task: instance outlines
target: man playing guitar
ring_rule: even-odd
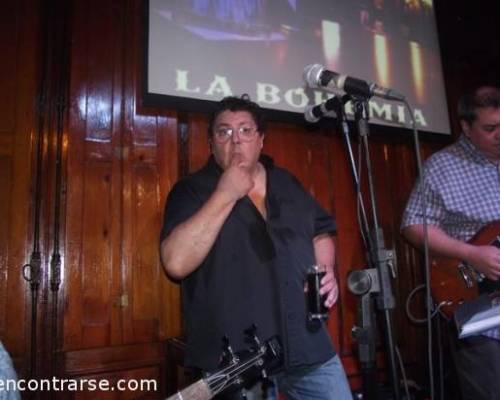
[[[403,215],[402,228],[403,235],[414,245],[421,247],[424,241],[423,219],[425,215],[428,226],[428,241],[430,251],[435,254],[460,260],[474,268],[481,275],[487,278],[478,283],[479,291],[492,291],[500,289],[500,248],[489,244],[474,244],[469,241],[483,228],[500,219],[500,88],[483,86],[461,97],[458,107],[458,115],[463,133],[456,142],[431,156],[425,164],[423,176],[413,190]],[[456,350],[453,355],[459,378],[463,400],[500,399],[500,327],[482,335],[460,340],[455,339]]]

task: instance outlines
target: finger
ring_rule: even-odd
[[[329,292],[329,294],[326,300],[325,301],[325,305],[327,308],[331,308],[336,302],[338,297],[338,289],[339,288],[335,287]]]
[[[335,305],[336,301],[337,303],[338,297],[338,287],[333,293],[332,301],[331,302],[331,306]]]
[[[495,281],[497,281],[499,277],[499,276],[494,273],[487,273],[489,274],[484,274],[486,275],[488,279]]]
[[[323,278],[321,282],[321,288],[320,293],[324,294],[325,293],[331,290],[332,290],[333,287],[337,286],[336,280],[334,275],[332,274],[334,273],[327,273]]]
[[[333,282],[333,281],[329,280],[331,281],[329,281],[323,285],[322,284],[319,290],[319,294],[323,295],[330,292],[333,288],[335,286]]]
[[[332,304],[332,297],[330,293],[326,298],[324,303],[325,307],[330,308]]]
[[[331,305],[333,306],[336,302],[338,298],[339,293],[339,289],[336,281],[333,282],[333,287],[330,293],[331,299]]]
[[[336,284],[335,286],[331,293],[332,296],[331,301],[331,306],[333,306],[337,301],[339,293],[338,287]]]
[[[329,283],[334,280],[334,275],[332,273],[328,274],[328,273],[322,278],[321,283],[323,285],[325,285]]]

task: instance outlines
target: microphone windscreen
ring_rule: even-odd
[[[319,88],[320,86],[320,79],[321,75],[325,69],[321,64],[313,64],[306,66],[304,69],[303,78],[309,88]]]
[[[318,114],[318,106],[310,105],[305,108],[304,113],[304,117],[306,121],[310,123],[314,123],[318,122],[321,118],[321,112],[319,116]]]

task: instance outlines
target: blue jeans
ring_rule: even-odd
[[[12,386],[17,379],[17,376],[12,363],[12,361],[0,340],[0,381],[3,381],[3,387],[0,391],[0,400],[20,400],[20,393]]]
[[[253,388],[246,393],[248,400],[278,400],[278,392],[284,395],[287,400],[352,400],[352,396],[346,376],[339,357],[336,355],[322,364],[293,368],[284,373],[279,374],[273,379],[275,386],[267,391],[267,396],[262,396],[262,390],[260,386]]]

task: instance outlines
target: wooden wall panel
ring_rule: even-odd
[[[127,151],[122,142],[122,117],[121,112],[123,59],[122,18],[125,9],[116,6],[111,2],[74,2],[73,17],[73,43],[71,57],[70,104],[68,143],[68,200],[66,209],[68,225],[66,241],[75,247],[67,246],[71,260],[76,262],[66,264],[68,278],[65,293],[67,306],[64,311],[65,327],[63,337],[63,348],[67,350],[91,347],[115,345],[122,343],[120,306],[124,300],[121,293],[122,227],[122,161]],[[79,255],[77,260],[71,257],[73,252]]]
[[[82,329],[82,345],[86,347],[93,347],[110,343],[110,323],[111,305],[113,290],[113,247],[112,238],[113,225],[120,222],[112,218],[113,203],[111,193],[111,165],[107,162],[95,162],[91,161],[84,164],[82,211],[80,219],[82,225],[81,262],[78,266],[81,287],[80,296],[73,296],[77,301],[82,303],[81,325]]]
[[[0,196],[0,220],[5,221],[2,225],[2,229],[0,229],[0,315],[3,316],[0,320],[0,333],[2,337],[6,330],[6,322],[5,317],[7,314],[7,287],[9,280],[9,268],[7,267],[8,251],[8,245],[7,247],[10,226],[9,216],[10,206],[7,194],[2,191],[2,196]],[[10,165],[12,149],[9,149],[9,151],[5,151],[5,154],[0,155],[0,187],[4,188],[8,188],[12,186],[11,177],[12,175]]]
[[[128,46],[129,51],[125,55],[125,107],[124,118],[125,122],[124,137],[125,143],[130,144],[131,158],[124,160],[124,220],[130,222],[125,224],[123,242],[125,246],[123,269],[125,291],[131,294],[132,307],[123,308],[125,343],[164,340],[181,334],[180,297],[178,285],[168,280],[162,269],[159,258],[159,235],[162,224],[164,202],[167,194],[179,176],[179,161],[178,124],[176,112],[158,109],[141,109],[139,101],[142,81],[141,68],[143,46],[142,35],[141,2],[130,2],[132,13],[128,15],[128,21],[134,21],[132,30],[125,17],[125,23],[132,46]]]
[[[88,4],[76,2],[73,14],[73,41],[71,57],[70,99],[67,177],[66,229],[67,255],[63,338],[62,373],[89,377],[94,371],[84,365],[99,364],[101,373],[118,368],[105,354],[124,352],[119,368],[126,375],[126,370],[136,368],[137,354],[133,351],[127,354],[128,347],[142,343],[153,346],[148,352],[140,355],[143,363],[155,365],[156,374],[160,374],[165,358],[160,341],[181,334],[179,287],[167,279],[160,265],[158,240],[166,195],[178,178],[178,124],[175,112],[141,108],[137,101],[140,91],[141,40],[139,2],[118,3],[107,1]],[[75,363],[82,366],[77,371],[72,367]],[[137,369],[138,376],[145,372]]]
[[[160,280],[165,278],[158,260],[158,239],[161,216],[160,212],[161,208],[159,194],[158,169],[156,164],[148,164],[147,159],[156,161],[156,154],[151,154],[151,157],[144,157],[145,152],[141,152],[130,172],[131,178],[131,185],[130,208],[132,212],[130,220],[131,235],[130,260],[130,265],[125,265],[124,272],[129,271],[131,288],[126,291],[131,294],[130,327],[133,333],[127,340],[131,342],[144,341],[155,341],[159,339],[160,296]],[[149,149],[155,153],[157,143]]]
[[[100,400],[115,400],[143,399],[157,399],[161,398],[161,388],[157,383],[162,379],[161,375],[162,371],[150,366],[149,368],[141,368],[124,372],[115,372],[96,375],[89,375],[85,378],[94,380],[94,382],[99,382],[105,380],[111,388],[115,388],[115,390],[103,390],[85,391],[77,392],[73,398],[76,400],[93,400],[97,398]],[[118,388],[126,388],[129,384],[134,388],[142,388],[142,390],[134,389],[118,390]]]
[[[15,126],[16,106],[16,90],[19,84],[19,77],[17,70],[19,59],[18,60],[19,43],[12,34],[14,32],[19,34],[22,27],[20,19],[11,17],[21,12],[23,5],[13,1],[4,1],[0,6],[1,23],[0,26],[0,47],[4,60],[1,67],[0,82],[0,104],[4,105],[0,111],[1,132],[5,132],[8,130],[13,131]],[[3,134],[2,149],[7,143],[6,138]]]
[[[127,391],[98,391],[100,390],[65,393],[65,398],[89,399],[102,398],[118,399],[143,398],[154,399],[163,398],[160,393],[164,393],[165,371],[162,365],[165,359],[165,354],[163,346],[157,343],[149,343],[123,346],[119,346],[103,349],[92,349],[67,352],[64,356],[64,369],[67,377],[74,378],[85,376],[86,379],[91,379],[97,382],[104,380],[111,386],[116,387],[118,380],[123,380],[127,382],[143,384],[145,390]],[[156,391],[152,390],[156,386]],[[147,380],[142,383],[141,380]]]
[[[29,365],[29,309],[30,301],[28,287],[21,274],[22,266],[28,262],[32,244],[31,233],[32,201],[32,152],[36,137],[36,116],[35,112],[36,100],[38,62],[39,6],[37,1],[9,1],[0,3],[0,53],[3,59],[0,68],[0,164],[0,262],[0,339],[11,354],[14,360],[19,373],[24,375]]]
[[[179,169],[178,150],[179,147],[177,134],[178,130],[177,119],[170,116],[164,117],[159,111],[158,124],[158,134],[160,139],[158,149],[158,199],[158,208],[156,213],[159,218],[156,226],[159,239],[159,233],[162,224],[164,203],[168,193],[180,175]],[[160,296],[159,310],[160,326],[159,335],[161,339],[180,336],[182,332],[182,327],[180,311],[180,305],[181,303],[179,285],[167,279],[166,275],[161,273],[158,280]],[[157,264],[159,265],[158,253],[156,253],[155,258]],[[157,244],[157,240],[153,243]]]
[[[198,114],[189,114],[188,131],[188,152],[187,156],[189,164],[189,172],[193,172],[199,169],[205,165],[209,153],[208,132],[208,121],[206,116]]]
[[[356,215],[354,191],[343,139],[331,129],[324,129],[322,134],[329,138],[329,156],[327,173],[331,176],[329,184],[333,199],[333,208],[329,209],[335,217],[337,225],[336,246],[336,269],[339,288],[339,299],[334,309],[335,314],[338,320],[337,329],[333,331],[332,320],[329,321],[329,328],[339,353],[343,357],[345,366],[349,375],[356,371],[347,360],[353,355],[352,341],[350,332],[353,325],[356,308],[352,295],[348,291],[345,284],[349,270],[365,266],[364,254],[360,251],[361,247]]]

